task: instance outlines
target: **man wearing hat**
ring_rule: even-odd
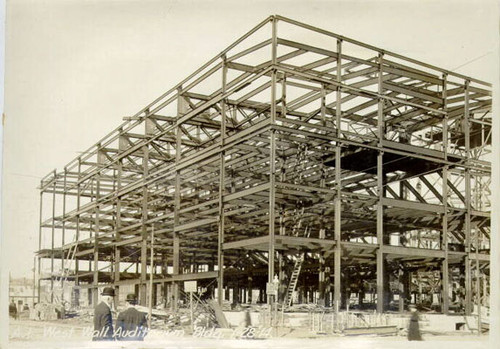
[[[137,303],[137,298],[135,294],[128,294],[126,297],[126,301],[127,309],[118,315],[116,325],[117,328],[116,333],[116,339],[123,341],[143,341],[148,330],[147,326],[147,322],[145,314],[137,310],[135,306]]]
[[[94,324],[93,341],[110,341],[114,340],[114,333],[112,319],[111,308],[113,303],[113,299],[115,295],[114,289],[111,287],[105,287],[101,294],[102,300],[96,307],[94,311]]]

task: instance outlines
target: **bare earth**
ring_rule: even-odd
[[[404,335],[383,337],[379,336],[348,336],[321,334],[315,334],[306,329],[273,329],[268,339],[234,339],[234,334],[231,330],[224,332],[224,339],[218,339],[208,333],[206,338],[197,338],[187,332],[183,333],[178,331],[177,333],[154,330],[149,333],[144,342],[91,342],[91,323],[83,323],[74,319],[45,322],[28,320],[11,320],[9,331],[10,340],[8,348],[150,348],[269,348],[277,349],[282,348],[293,348],[297,349],[310,348],[340,348],[344,349],[357,348],[442,348],[450,348],[454,349],[463,348],[469,349],[495,347],[494,343],[490,343],[488,335],[479,336],[465,332],[459,332],[451,334],[436,334],[424,333],[424,342],[408,342]]]

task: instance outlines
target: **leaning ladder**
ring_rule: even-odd
[[[292,272],[289,284],[286,293],[284,303],[285,306],[288,307],[291,305],[292,297],[297,285],[299,276],[304,259],[304,257],[305,253],[302,253],[297,259],[295,262],[294,268]]]
[[[75,259],[78,243],[78,241],[76,241],[74,245],[70,246],[69,251],[68,249],[67,257],[63,266],[63,267],[60,280],[61,280],[61,284],[62,283],[67,280],[67,278],[69,275],[69,267],[71,266],[71,262]]]
[[[300,273],[305,256],[305,252],[300,254],[300,256],[296,259],[295,263],[294,268],[291,275],[289,284],[286,291],[283,310],[287,307],[291,306],[292,298],[297,285]],[[304,233],[304,237],[309,237],[310,233],[307,226]]]

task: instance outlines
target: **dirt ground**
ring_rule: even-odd
[[[90,322],[82,322],[75,319],[67,319],[52,321],[10,320],[8,348],[157,348],[276,348],[340,348],[344,349],[357,348],[415,348],[419,347],[432,348],[441,348],[448,347],[453,349],[464,348],[468,349],[485,348],[494,343],[490,343],[488,335],[479,336],[466,332],[461,332],[445,334],[437,334],[423,333],[424,342],[408,342],[403,332],[396,336],[347,336],[313,333],[307,329],[274,329],[264,332],[258,332],[265,338],[240,339],[242,332],[237,329],[225,330],[217,332],[210,331],[198,332],[194,335],[189,331],[167,331],[153,330],[149,333],[144,342],[137,343],[131,342],[94,342],[90,341],[92,328]]]

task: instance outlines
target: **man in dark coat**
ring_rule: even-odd
[[[9,315],[15,319],[17,319],[17,307],[13,299],[9,305]]]
[[[409,306],[411,313],[408,331],[408,340],[411,341],[421,341],[422,339],[421,333],[419,327],[419,316],[416,308],[413,304]]]
[[[137,310],[135,306],[137,303],[137,298],[135,294],[128,294],[126,298],[127,309],[118,315],[116,325],[116,339],[123,341],[143,341],[148,330],[147,326],[147,322],[145,314]]]
[[[102,300],[96,307],[94,313],[94,324],[93,341],[110,341],[114,340],[114,333],[112,319],[111,309],[115,293],[113,287],[105,287],[101,294]]]

